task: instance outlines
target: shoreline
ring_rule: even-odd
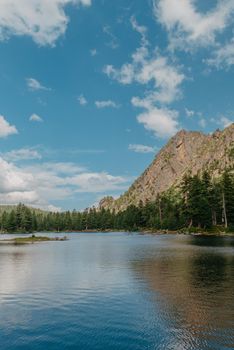
[[[142,234],[163,235],[183,235],[190,236],[209,237],[234,237],[234,232],[205,232],[207,231],[199,232],[185,232],[169,230],[162,230],[155,232],[156,231],[147,230],[146,231],[142,231]]]
[[[31,244],[44,242],[59,241],[67,241],[68,239],[66,236],[62,237],[53,237],[39,236],[35,236],[33,233],[31,236],[27,237],[16,237],[9,239],[4,239],[0,240],[0,245],[2,244],[16,245],[27,244]]]
[[[10,235],[33,235],[29,237],[23,237],[24,240],[32,240],[32,236],[35,235],[34,240],[39,238],[43,241],[51,241],[49,240],[55,241],[59,241],[68,239],[66,237],[60,238],[62,237],[57,237],[51,238],[43,236],[36,236],[37,233],[49,234],[54,233],[54,234],[71,233],[110,233],[112,232],[121,233],[125,232],[130,234],[135,233],[141,235],[148,235],[146,234],[155,235],[185,235],[189,236],[220,237],[234,237],[234,232],[227,232],[223,231],[215,232],[203,231],[191,232],[183,230],[160,230],[144,229],[137,231],[114,230],[109,229],[107,230],[88,230],[80,230],[70,231],[72,230],[64,231],[49,231],[27,232],[15,232],[11,233],[7,232],[0,232],[0,236],[5,234]],[[8,240],[3,240],[1,241],[12,241],[20,238],[13,238]]]

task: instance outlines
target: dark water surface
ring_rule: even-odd
[[[117,233],[104,233],[68,234],[70,241],[60,242],[50,242],[18,246],[0,245],[0,349],[45,350],[57,349],[116,350],[172,349],[179,350],[189,349],[210,350],[234,349],[234,238],[209,238],[205,237],[132,235]]]

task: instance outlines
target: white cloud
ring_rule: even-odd
[[[135,82],[146,85],[153,83],[154,87],[154,100],[163,103],[170,103],[181,96],[180,87],[185,78],[184,74],[179,71],[179,68],[174,65],[169,63],[168,58],[161,55],[155,50],[151,55],[147,46],[141,46],[132,54],[132,63],[126,63],[119,69],[114,68],[111,64],[104,67],[104,72],[109,77],[118,81],[122,84],[131,84]]]
[[[131,64],[124,64],[120,70],[114,68],[113,65],[106,65],[103,70],[104,73],[109,77],[118,81],[123,84],[128,84],[132,83],[134,74],[133,67]]]
[[[29,119],[29,121],[36,122],[43,122],[43,120],[40,116],[36,114],[32,114]]]
[[[19,202],[38,207],[51,210],[51,202],[72,198],[77,193],[105,193],[109,191],[126,189],[129,179],[121,176],[114,176],[104,172],[99,173],[87,171],[85,168],[73,163],[41,163],[30,165],[16,165],[11,162],[7,161],[0,156],[0,202],[3,204],[16,204]]]
[[[51,89],[44,86],[37,80],[33,78],[27,78],[26,81],[27,85],[29,89],[29,90],[34,91],[42,90],[47,91],[51,91]]]
[[[158,50],[151,51],[149,47],[149,43],[146,37],[147,29],[136,22],[135,18],[131,18],[132,28],[141,34],[141,46],[133,53],[131,62],[123,64],[119,69],[109,65],[104,66],[104,73],[109,77],[116,80],[122,84],[127,84],[138,83],[144,85],[147,89],[143,98],[137,97],[132,97],[132,104],[136,107],[144,108],[146,111],[137,117],[138,122],[143,124],[146,129],[154,132],[155,136],[160,137],[167,137],[173,135],[178,129],[179,125],[178,120],[178,112],[164,107],[173,102],[181,97],[181,85],[185,79],[185,75],[180,71],[180,67],[176,66],[175,62],[170,62],[169,58],[161,55]]]
[[[224,128],[228,127],[229,126],[234,122],[228,118],[224,116],[221,116],[220,121],[219,119],[219,124]]]
[[[132,102],[133,106],[145,109],[145,112],[137,116],[138,122],[144,125],[145,129],[153,131],[156,137],[165,138],[169,137],[176,133],[179,127],[178,116],[178,112],[164,107],[159,107],[155,105],[154,95],[153,93],[148,95],[143,99],[136,97],[132,97]]]
[[[206,63],[211,66],[215,66],[218,69],[224,68],[229,69],[233,64],[234,66],[234,37],[231,41],[225,44],[218,47],[213,53],[212,58],[205,60]]]
[[[51,212],[61,212],[62,210],[62,208],[57,206],[51,205],[51,204],[47,206],[47,210]]]
[[[19,192],[15,191],[16,192],[12,191],[13,192],[5,193],[4,194],[0,192],[0,202],[4,205],[15,205],[19,203],[23,203],[27,205],[36,206],[37,206],[38,201],[38,199],[37,194],[33,191],[26,191],[22,192],[22,191]],[[42,205],[38,205],[38,207],[39,207],[43,209],[47,209],[47,206]]]
[[[132,28],[141,35],[142,39],[142,45],[145,46],[149,44],[146,36],[147,34],[147,27],[143,26],[138,24],[135,17],[133,15],[130,20],[131,22]]]
[[[40,153],[36,150],[32,148],[21,148],[23,149],[14,150],[7,152],[3,154],[2,155],[5,160],[12,161],[12,162],[17,161],[26,160],[41,159],[42,157]]]
[[[17,134],[18,132],[15,126],[14,125],[10,125],[8,121],[3,117],[5,116],[0,115],[0,138],[2,138],[6,137],[10,135]]]
[[[193,110],[189,110],[188,108],[185,108],[185,112],[187,117],[193,117],[195,113]]]
[[[173,49],[180,48],[187,50],[197,46],[206,46],[215,43],[217,34],[222,33],[227,27],[233,19],[234,4],[234,0],[219,0],[216,5],[209,11],[205,13],[199,12],[195,5],[195,0],[154,0],[154,10],[157,20],[168,30],[170,45]]]
[[[4,194],[17,193],[21,191],[24,192],[27,192],[28,183],[33,180],[33,176],[20,170],[20,169],[11,163],[9,163],[0,157],[0,166],[1,170],[0,175],[0,192],[2,196]]]
[[[138,122],[143,124],[146,130],[148,130],[153,131],[156,137],[165,138],[169,137],[175,134],[178,130],[179,124],[177,119],[178,117],[178,112],[174,110],[170,110],[165,108],[161,108],[153,107],[152,108],[141,114],[137,117]]]
[[[107,100],[103,101],[95,101],[95,103],[96,107],[100,109],[103,108],[111,107],[113,108],[117,108],[120,106],[117,103],[111,100]]]
[[[126,183],[127,179],[125,177],[117,176],[113,176],[105,172],[101,172],[103,173],[83,173],[67,179],[68,183],[68,184],[73,185],[77,187],[75,190],[77,192],[103,193],[109,191],[118,190],[122,190],[126,188]]]
[[[57,39],[65,33],[69,19],[65,13],[65,6],[69,4],[74,4],[87,6],[91,6],[91,0],[16,0],[0,0],[0,40],[7,40],[11,35],[20,36],[24,35],[29,36],[38,44],[42,46],[47,45],[54,45]]]
[[[80,105],[83,106],[84,106],[88,103],[85,97],[81,94],[81,95],[77,97],[77,99]]]
[[[155,148],[150,146],[139,144],[129,144],[129,145],[128,149],[137,153],[153,153],[155,152]]]

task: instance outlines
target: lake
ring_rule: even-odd
[[[189,349],[210,350],[234,349],[234,237],[223,238],[176,235],[166,235],[158,236],[122,233],[72,233],[67,235],[70,240],[62,242],[48,242],[29,245],[0,245],[0,338],[1,350],[15,349],[30,350],[74,349],[81,350],[109,349],[114,350],[174,349],[179,350]],[[2,234],[1,239],[10,237]]]

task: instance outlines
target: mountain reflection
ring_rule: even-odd
[[[233,325],[232,325],[234,314],[233,302],[234,270],[234,259],[232,254],[225,250],[213,248],[203,248],[206,246],[201,240],[196,243],[196,250],[193,244],[185,249],[175,246],[173,250],[162,249],[159,254],[156,252],[154,257],[147,259],[147,258],[133,263],[133,267],[138,279],[143,280],[151,291],[156,308],[160,308],[160,312],[163,312],[165,320],[170,323],[174,333],[184,331],[183,336],[180,334],[180,344],[183,349],[188,347],[182,345],[183,341],[182,339],[186,334],[185,345],[188,337],[192,343],[205,341],[208,333],[211,339],[223,338],[220,341],[228,347],[233,346]],[[224,242],[224,246],[230,245]],[[225,328],[226,332],[222,332]]]

